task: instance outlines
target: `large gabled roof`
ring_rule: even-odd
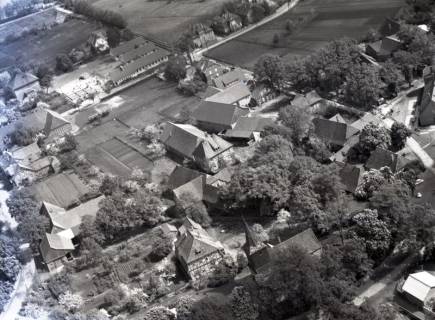
[[[185,184],[202,175],[203,175],[201,172],[194,170],[181,166],[176,166],[174,170],[172,172],[169,177],[168,184],[169,189],[173,190]]]
[[[252,138],[254,132],[259,132],[263,131],[266,126],[273,124],[273,120],[269,118],[255,117],[240,117],[237,121],[234,127],[225,131],[224,136],[229,138],[248,139]]]
[[[341,169],[340,170],[339,175],[340,177],[345,190],[349,192],[354,193],[359,184],[360,184],[362,175],[364,171],[362,167],[349,164],[343,164]]]
[[[315,132],[318,137],[324,140],[329,143],[332,143],[338,145],[344,145],[349,138],[358,132],[358,130],[352,126],[345,123],[339,122],[332,120],[327,119],[315,118],[313,121],[315,128]]]
[[[111,49],[111,54],[115,56],[118,56],[129,52],[147,43],[147,42],[144,38],[140,37],[137,37],[133,39],[132,40],[121,43],[120,45],[115,48]]]
[[[167,146],[187,158],[192,159],[196,156],[199,157],[203,157],[210,159],[227,150],[233,146],[215,134],[209,134],[189,124],[175,124],[171,122],[168,122],[165,127],[161,136],[161,141]]]
[[[182,260],[186,265],[206,257],[215,252],[224,250],[222,244],[214,239],[198,224],[189,219],[183,224],[184,232],[180,232],[180,236],[176,243],[176,250],[178,258]]]
[[[405,282],[402,287],[402,290],[422,302],[428,302],[426,301],[429,296],[431,290],[435,288],[435,276],[425,271],[414,273],[415,274],[410,274]]]
[[[57,250],[74,250],[74,246],[71,239],[69,237],[65,237],[61,235],[57,234],[46,233],[46,235],[50,248]]]
[[[404,157],[385,149],[377,147],[371,154],[365,166],[370,169],[379,169],[383,167],[388,167],[394,172],[399,171],[404,168],[409,161]]]
[[[241,82],[238,82],[238,83],[230,87],[223,90],[223,91],[216,94],[206,99],[206,101],[216,102],[220,103],[229,104],[234,104],[243,99],[250,96],[250,91],[247,85]]]
[[[8,84],[8,87],[12,89],[13,90],[17,90],[25,87],[38,81],[38,77],[37,77],[30,73],[18,71],[13,74],[11,79]]]
[[[222,89],[230,86],[237,82],[243,81],[246,80],[245,74],[244,74],[243,70],[242,70],[238,68],[235,69],[230,71],[214,79],[213,80],[214,85],[218,88]]]
[[[230,127],[236,122],[238,118],[249,113],[249,108],[242,108],[236,105],[232,104],[222,103],[210,101],[202,101],[202,102],[192,115],[198,121],[211,123],[220,125]]]

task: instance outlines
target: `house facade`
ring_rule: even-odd
[[[223,259],[225,251],[221,243],[212,238],[199,224],[188,218],[186,218],[182,226],[179,228],[177,240],[175,244],[175,254],[183,270],[190,279],[197,280],[210,275],[216,268]]]
[[[229,143],[215,134],[209,134],[192,125],[180,124],[176,124],[168,122],[165,127],[160,139],[170,153],[171,152],[180,157],[193,161],[202,170],[209,173],[215,173],[226,164],[232,161],[233,151],[232,144]]]
[[[201,23],[199,23],[194,25],[191,28],[191,33],[193,37],[193,42],[195,47],[198,48],[203,48],[217,41],[216,36],[212,28],[209,27]]]
[[[9,88],[19,102],[22,103],[25,99],[27,97],[32,94],[37,92],[40,90],[39,79],[32,74],[27,72],[23,72],[19,70],[16,70],[9,72],[10,80],[5,87]]]

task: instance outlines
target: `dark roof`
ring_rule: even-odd
[[[224,136],[229,138],[244,139],[251,139],[254,132],[259,132],[263,131],[266,126],[273,124],[273,120],[268,118],[256,117],[240,117],[233,128],[225,131]]]
[[[208,175],[206,181],[207,184],[210,185],[214,185],[218,182],[229,183],[231,180],[231,173],[227,167],[226,167],[214,175]]]
[[[232,104],[221,103],[210,101],[202,101],[202,102],[192,115],[198,121],[202,122],[206,122],[220,125],[225,126],[229,128],[236,122],[238,118],[249,113],[249,108],[242,108]]]
[[[121,66],[117,68],[109,74],[109,79],[114,82],[117,82],[122,79],[127,78],[138,71],[139,69],[148,67],[150,65],[157,62],[161,59],[167,57],[171,53],[164,49],[160,49],[131,62]]]
[[[365,166],[369,169],[379,169],[383,167],[388,167],[394,172],[399,171],[404,168],[409,161],[405,158],[388,150],[382,148],[378,148],[372,152]]]
[[[401,42],[397,37],[393,36],[390,36],[386,37],[381,40],[368,44],[368,47],[372,49],[379,56],[387,56],[391,54],[400,47],[401,43]]]
[[[196,155],[201,159],[211,159],[232,147],[232,145],[215,134],[209,134],[189,124],[175,124],[168,121],[161,136],[161,141],[169,148],[183,156],[189,159],[193,159]]]
[[[400,31],[400,24],[397,22],[389,18],[387,18],[382,26],[380,27],[379,32],[382,36],[390,36]]]
[[[356,189],[360,183],[362,175],[364,171],[364,169],[358,166],[356,166],[349,164],[343,164],[342,168],[341,168],[339,173],[342,183],[344,187],[347,192],[354,193]]]
[[[180,235],[175,245],[176,249],[176,254],[178,258],[188,265],[194,262],[202,259],[215,252],[219,251],[223,251],[223,247],[221,243],[212,238],[203,228],[196,223],[192,224],[187,218],[181,229],[179,230],[183,230]]]
[[[181,186],[202,175],[204,175],[202,173],[185,167],[179,166],[177,166],[172,172],[169,177],[168,183],[168,187],[172,190],[173,190]]]
[[[155,44],[150,42],[147,42],[142,45],[136,48],[135,48],[130,51],[123,54],[119,56],[119,59],[126,63],[151,53],[159,49]]]
[[[52,131],[65,126],[71,126],[71,123],[60,115],[60,114],[51,110],[47,110],[46,120],[44,128],[44,134],[48,137]]]
[[[315,132],[318,137],[329,143],[335,144],[340,146],[344,145],[349,138],[358,132],[358,130],[352,126],[345,123],[338,122],[333,120],[317,118],[316,117],[313,121],[315,128]]]
[[[143,45],[148,42],[148,41],[141,37],[137,37],[129,41],[121,43],[120,45],[115,48],[111,49],[111,54],[115,56],[117,56],[128,53],[129,51],[133,50],[138,47]]]
[[[347,123],[345,119],[341,116],[342,115],[338,113],[330,118],[329,119],[329,120],[341,123]]]

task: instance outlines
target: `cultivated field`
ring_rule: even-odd
[[[113,138],[100,145],[88,150],[86,156],[88,160],[105,172],[109,172],[121,176],[129,176],[134,168],[139,168],[145,172],[149,172],[153,166],[152,162],[134,148],[117,138]]]
[[[54,67],[56,56],[61,53],[68,53],[73,49],[86,42],[89,37],[90,33],[98,29],[97,25],[86,21],[73,19],[56,26],[49,30],[41,31],[36,35],[30,35],[8,44],[2,44],[0,47],[0,69],[11,65],[11,60],[21,64],[41,64],[45,63]]]
[[[151,36],[165,42],[171,43],[177,39],[179,35],[187,29],[193,23],[205,21],[220,12],[221,5],[228,0],[178,0],[174,1],[160,0],[155,1],[147,0],[99,0],[94,2],[94,5],[106,9],[115,10],[124,16],[127,20],[129,28],[138,33]]]
[[[322,47],[331,40],[343,37],[357,38],[363,36],[372,28],[378,29],[386,17],[393,16],[403,4],[405,0],[306,0],[297,5],[293,10],[270,22],[229,42],[210,51],[207,55],[215,59],[251,69],[260,56],[267,54],[275,54],[290,60],[296,56],[305,56],[312,53]],[[299,16],[306,15],[311,12],[314,17],[309,23],[297,31],[290,34],[286,29],[286,23],[289,19],[294,20]],[[273,40],[275,34],[279,35],[279,42],[274,45]]]

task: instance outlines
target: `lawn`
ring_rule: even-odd
[[[170,43],[174,42],[190,25],[199,22],[203,22],[214,17],[215,15],[220,13],[221,5],[228,0],[179,0],[175,1],[159,0],[155,1],[149,0],[99,0],[93,3],[96,6],[105,9],[115,10],[124,16],[127,20],[129,28],[135,32],[153,37],[165,42]]]
[[[306,0],[297,5],[293,10],[270,22],[210,51],[207,55],[214,59],[251,69],[259,57],[265,54],[274,54],[283,57],[287,60],[311,54],[332,40],[342,37],[358,38],[365,35],[372,28],[379,28],[385,19],[397,13],[404,0]],[[313,19],[303,27],[291,34],[286,29],[286,22],[308,14],[313,13]],[[273,43],[274,35],[278,35],[280,41],[276,44]]]
[[[98,29],[98,25],[82,20],[73,19],[56,26],[49,30],[41,31],[36,35],[30,35],[6,45],[2,44],[0,47],[0,69],[9,66],[12,60],[28,65],[32,64],[47,64],[54,67],[56,56],[61,53],[68,53],[73,49],[86,42],[89,37],[90,33]]]

